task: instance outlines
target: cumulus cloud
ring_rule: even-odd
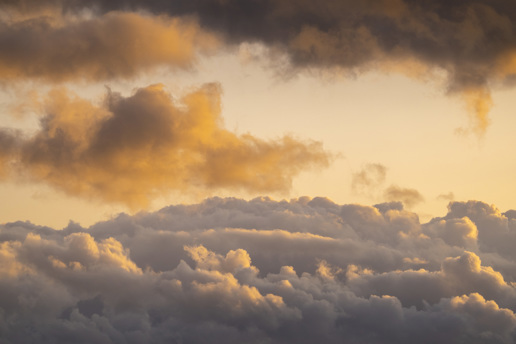
[[[164,89],[162,85],[155,85],[136,90],[133,95],[126,97],[108,91],[104,104],[99,106],[78,97],[63,89],[58,89],[49,93],[44,105],[45,113],[41,119],[40,130],[30,137],[22,137],[6,131],[1,132],[3,170],[10,170],[12,175],[44,182],[71,195],[99,198],[111,202],[125,203],[135,208],[144,207],[157,195],[171,190],[216,189],[239,189],[252,192],[285,191],[289,189],[293,177],[304,168],[326,166],[331,158],[319,142],[303,141],[287,136],[275,140],[265,141],[248,134],[238,135],[224,129],[221,116],[220,87],[215,84],[207,84],[176,101]]]
[[[7,343],[22,342],[63,343],[71,342],[128,343],[153,342],[213,343],[266,342],[274,343],[351,342],[386,343],[453,343],[464,341],[471,343],[513,343],[516,338],[516,289],[512,282],[516,277],[514,257],[504,250],[497,251],[483,241],[511,239],[515,227],[509,227],[510,219],[493,206],[478,202],[451,203],[447,215],[425,224],[419,223],[417,215],[395,206],[379,208],[354,205],[338,205],[327,199],[305,197],[288,201],[274,201],[265,197],[252,200],[212,198],[199,204],[170,206],[153,213],[141,213],[133,216],[123,215],[85,229],[73,222],[61,231],[20,222],[0,225],[0,303],[2,323],[1,339]],[[507,230],[479,236],[485,225],[495,223]]]
[[[8,10],[0,19],[0,80],[11,82],[18,80],[35,79],[54,82],[58,81],[81,80],[92,81],[135,76],[160,65],[182,68],[188,68],[192,66],[198,54],[212,52],[219,44],[219,40],[215,35],[203,31],[195,20],[186,18],[171,18],[167,16],[153,16],[128,12],[113,12],[100,16],[63,15],[58,11],[36,11],[30,7],[35,12],[28,15],[21,15]]]

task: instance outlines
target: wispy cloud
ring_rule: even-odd
[[[374,164],[368,164],[362,168],[359,172],[354,173],[352,176],[352,182],[351,187],[354,192],[360,194],[365,194],[371,196],[379,190],[382,186],[385,181],[387,172],[387,168],[381,164],[376,163]]]
[[[191,68],[199,54],[212,52],[220,43],[216,35],[203,31],[197,22],[191,18],[172,18],[165,16],[153,16],[127,12],[113,12],[100,16],[75,16],[58,13],[37,12],[28,17],[13,14],[0,21],[0,80],[12,82],[20,80],[34,79],[53,82],[66,81],[93,81],[137,76],[158,66],[168,66],[176,68]]]
[[[385,188],[384,195],[385,199],[389,201],[400,201],[409,207],[411,207],[419,203],[424,201],[424,197],[415,189],[407,188],[403,188],[396,185],[392,185],[386,189]]]

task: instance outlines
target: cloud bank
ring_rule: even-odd
[[[20,15],[45,8],[58,8],[60,12],[71,15],[87,11],[103,17],[97,20],[109,22],[118,18],[135,17],[127,14],[110,14],[111,11],[144,11],[158,15],[165,13],[174,17],[196,17],[203,29],[217,33],[228,46],[245,42],[265,44],[271,51],[287,54],[290,69],[313,69],[340,68],[355,74],[368,70],[394,70],[416,78],[445,73],[446,92],[463,98],[472,116],[472,122],[467,131],[482,135],[489,124],[488,113],[492,105],[490,87],[514,84],[516,47],[515,32],[516,12],[511,2],[499,0],[431,1],[397,0],[385,1],[320,1],[316,4],[310,1],[286,0],[220,1],[216,0],[200,1],[183,0],[168,2],[157,0],[136,1],[122,0],[63,1],[55,0],[37,1],[25,0],[16,2],[6,1],[0,3],[5,9]],[[165,57],[160,53],[142,62],[137,58],[127,60],[135,66],[164,62]],[[23,34],[33,40],[41,29],[37,24],[24,26]],[[53,44],[45,39],[34,46],[41,47],[44,59],[53,49]],[[141,33],[135,30],[121,32],[122,39],[128,39],[141,37]],[[95,36],[83,36],[90,30],[76,29],[71,35],[81,31],[80,37],[89,38],[83,43],[96,42]],[[27,70],[35,76],[38,72],[29,61],[21,60],[28,63]],[[146,22],[153,27],[165,25],[161,19],[156,23]],[[3,58],[5,64],[15,66],[17,62]],[[94,31],[101,35],[111,36],[110,31]],[[124,54],[115,43],[111,48],[118,53]],[[17,27],[10,27],[4,32],[19,31]],[[126,74],[133,67],[127,66],[120,74]],[[89,25],[72,23],[71,28]],[[106,76],[105,71],[98,71],[97,75]],[[22,48],[15,51],[25,56]],[[53,33],[44,37],[52,37]]]
[[[103,105],[99,106],[73,95],[65,89],[56,89],[49,93],[43,105],[45,114],[41,119],[40,130],[28,137],[6,130],[0,132],[2,170],[5,178],[24,178],[44,182],[71,195],[101,199],[110,202],[124,203],[136,209],[144,207],[156,196],[174,190],[216,190],[221,188],[251,192],[289,191],[293,177],[306,168],[327,166],[331,156],[323,150],[321,143],[310,141],[304,142],[288,136],[273,140],[265,141],[248,134],[238,135],[224,129],[221,116],[220,87],[216,84],[207,84],[175,101],[160,84],[138,89],[133,95],[125,97],[109,91]]]
[[[72,223],[61,231],[24,222],[11,223],[0,226],[0,296],[1,338],[3,342],[73,343],[262,343],[364,342],[373,343],[513,343],[516,338],[516,257],[512,248],[516,231],[516,211],[501,213],[496,207],[475,201],[450,203],[447,215],[421,225],[416,214],[404,210],[399,204],[374,207],[336,204],[325,198],[303,198],[277,202],[267,198],[250,200],[211,198],[199,204],[170,206],[153,213],[141,213],[134,216],[123,215],[87,228]]]

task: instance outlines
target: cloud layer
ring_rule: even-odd
[[[159,0],[141,1],[118,0],[114,1],[68,1],[50,0],[39,2],[26,0],[13,3],[8,1],[2,3],[6,10],[21,14],[44,8],[57,8],[68,14],[80,13],[85,10],[102,15],[111,11],[145,11],[159,15],[163,13],[176,17],[196,17],[202,27],[221,36],[226,43],[261,42],[273,51],[287,54],[290,68],[341,68],[352,73],[359,73],[370,69],[393,70],[418,78],[444,72],[447,80],[447,93],[458,94],[464,99],[473,118],[468,131],[482,135],[489,124],[488,113],[492,105],[490,90],[491,86],[510,85],[514,84],[516,47],[515,36],[516,11],[510,2],[504,1],[469,0],[461,2],[396,0],[390,1],[363,1],[351,0],[335,2],[330,0],[319,2],[286,0],[276,1],[271,0],[241,1],[236,0],[182,1],[164,2]],[[36,26],[31,26],[26,32],[36,32]],[[114,15],[108,14],[104,20],[112,20]],[[160,58],[147,63],[163,63]],[[141,63],[136,59],[135,64]]]
[[[134,216],[122,215],[86,229],[73,223],[61,231],[21,222],[0,226],[0,283],[1,335],[3,342],[73,343],[237,343],[241,342],[300,343],[326,342],[411,343],[513,343],[516,338],[516,290],[513,282],[516,278],[516,257],[509,243],[515,242],[516,211],[502,213],[493,206],[477,201],[450,203],[448,215],[420,225],[417,215],[396,206],[339,205],[322,198],[304,198],[278,202],[265,198],[251,200],[212,198],[200,204],[170,206],[154,213],[141,213]]]
[[[176,101],[164,89],[162,85],[155,85],[136,90],[133,95],[125,97],[109,91],[103,105],[99,106],[71,94],[64,89],[57,89],[49,93],[43,107],[45,112],[39,131],[28,137],[6,130],[0,131],[4,177],[18,178],[23,177],[44,182],[71,195],[96,198],[111,202],[125,203],[134,208],[144,207],[157,195],[174,190],[216,190],[221,188],[257,192],[287,191],[291,185],[292,178],[305,168],[327,166],[330,157],[319,142],[304,142],[288,136],[276,140],[264,141],[249,134],[237,135],[224,129],[221,116],[220,87],[216,84],[207,84]]]
[[[354,75],[369,70],[396,71],[417,78],[446,78],[446,93],[460,95],[471,115],[470,127],[462,130],[483,136],[490,122],[488,114],[492,104],[490,88],[514,84],[516,47],[515,33],[516,11],[508,1],[469,0],[461,2],[396,0],[390,1],[323,1],[316,4],[306,0],[202,1],[183,0],[168,2],[157,0],[135,1],[124,0],[104,1],[23,0],[0,2],[4,15],[0,17],[0,68],[2,78],[8,80],[34,78],[55,81],[84,79],[97,80],[133,76],[157,66],[164,65],[186,68],[192,66],[198,53],[211,52],[218,47],[237,45],[241,43],[262,43],[269,51],[276,66],[278,53],[287,56],[288,64],[279,64],[294,73],[299,69],[341,69]]]

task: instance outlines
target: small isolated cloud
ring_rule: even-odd
[[[362,194],[371,195],[377,191],[385,181],[387,170],[386,166],[376,163],[374,164],[367,164],[361,171],[357,172],[352,175],[352,189],[355,193]]]
[[[152,213],[142,213],[132,216],[124,215],[84,228],[74,223],[61,230],[19,222],[0,225],[0,341],[7,343],[244,343],[416,343],[512,343],[516,341],[516,286],[516,254],[502,245],[516,240],[512,215],[514,211],[503,214],[495,207],[476,201],[451,203],[447,214],[426,224],[420,224],[417,215],[393,205],[380,211],[374,207],[336,204],[327,199],[304,197],[287,201],[259,198],[249,201],[232,198],[213,198],[194,205],[173,205]]]
[[[386,200],[391,201],[400,201],[408,207],[411,207],[415,205],[424,201],[424,198],[417,190],[408,188],[403,188],[396,185],[392,185],[384,191],[384,196]]]
[[[455,196],[453,192],[451,192],[444,194],[444,193],[439,195],[437,198],[439,200],[449,201],[453,201],[455,200]]]
[[[11,171],[11,175],[44,182],[71,195],[96,198],[111,202],[124,203],[136,208],[143,207],[157,195],[171,190],[214,189],[240,189],[251,192],[285,191],[289,189],[293,177],[306,168],[327,166],[330,158],[319,142],[303,141],[287,136],[274,140],[264,141],[249,134],[237,135],[223,128],[221,115],[220,88],[217,84],[208,84],[184,96],[176,103],[160,84],[137,89],[133,95],[126,97],[108,91],[104,104],[99,106],[78,97],[63,89],[58,89],[49,93],[44,105],[45,113],[41,119],[40,130],[30,137],[23,137],[4,130],[0,134],[2,169]]]

